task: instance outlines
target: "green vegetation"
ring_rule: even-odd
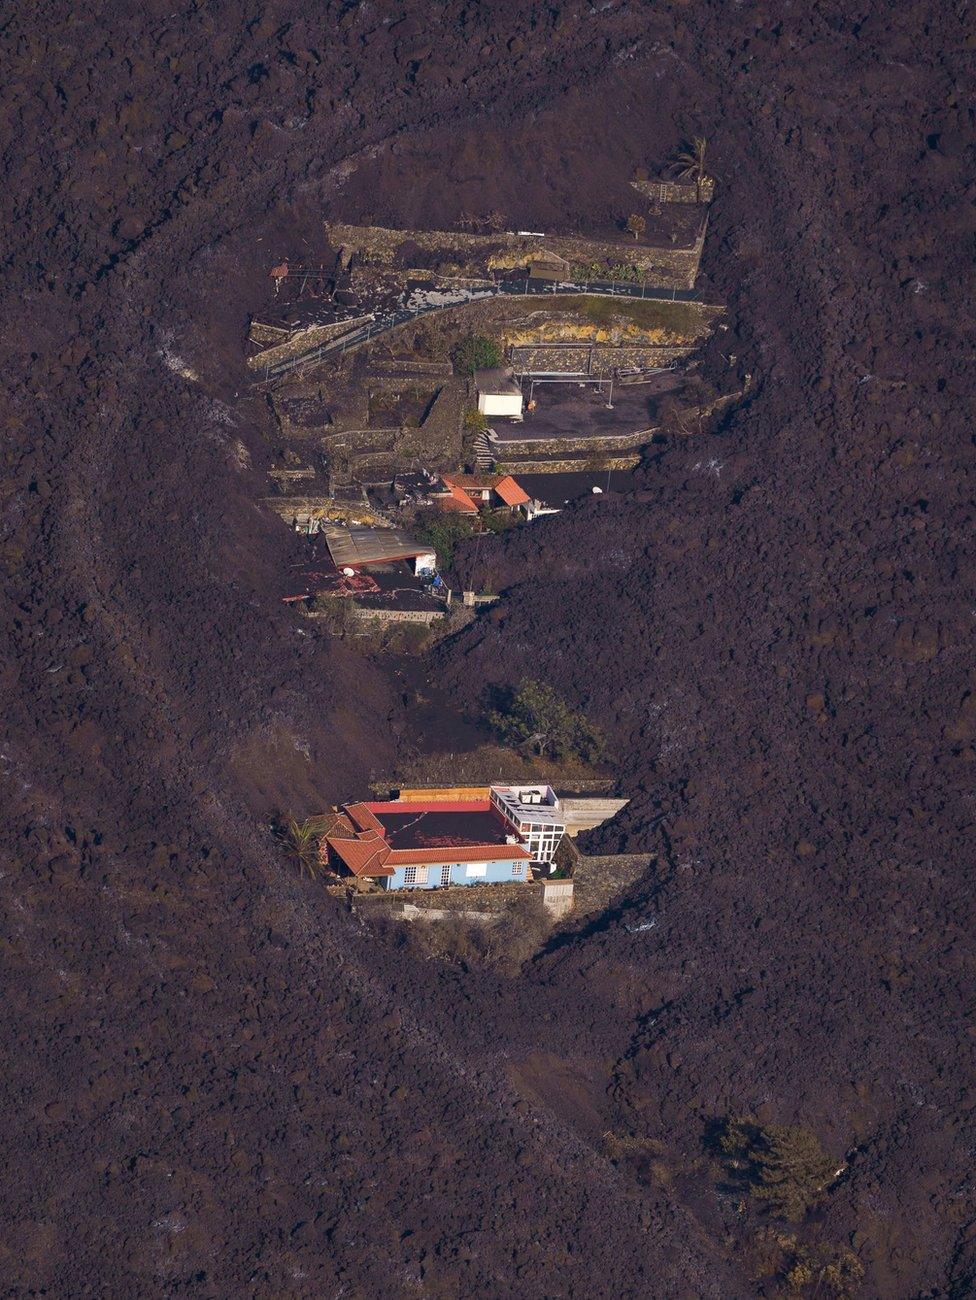
[[[622,322],[631,322],[645,329],[663,329],[682,337],[690,338],[697,335],[706,323],[698,304],[626,297],[617,298],[581,295],[577,298],[572,296],[561,299],[559,308],[577,312],[595,325],[608,328]]]
[[[501,350],[497,342],[485,336],[468,335],[460,340],[451,353],[451,358],[457,373],[470,375],[479,369],[490,369],[500,365],[502,358]]]
[[[718,1136],[718,1146],[733,1177],[748,1187],[752,1194],[772,1214],[790,1221],[800,1221],[819,1201],[835,1175],[836,1163],[824,1153],[816,1136],[800,1126],[778,1125],[759,1125],[745,1119],[728,1118]]]
[[[464,413],[463,418],[463,424],[465,429],[476,433],[484,431],[488,426],[487,418],[484,414],[476,408],[467,408]]]
[[[591,764],[598,761],[605,755],[603,740],[581,712],[574,712],[560,699],[549,685],[525,678],[516,689],[501,693],[499,707],[489,712],[487,720],[503,742],[519,748],[524,748],[541,757],[551,757],[559,761],[573,756]]]
[[[785,1286],[788,1293],[796,1293],[811,1288],[810,1295],[842,1300],[851,1296],[864,1277],[864,1268],[854,1253],[845,1247],[829,1243],[806,1244],[799,1241],[795,1236],[767,1226],[760,1230],[747,1244],[747,1256],[753,1280],[773,1279]]]
[[[439,567],[443,570],[449,568],[453,560],[455,548],[458,542],[474,534],[475,529],[471,520],[462,515],[443,512],[439,512],[425,519],[418,529],[418,537],[432,546],[436,553]]]
[[[300,822],[293,816],[289,816],[279,828],[278,833],[289,855],[297,864],[301,873],[315,879],[319,869],[318,841],[328,822],[328,818],[323,816],[308,817]]]
[[[501,533],[514,526],[520,521],[509,509],[496,509],[494,510],[483,510],[480,515],[481,521],[486,531],[496,534]]]

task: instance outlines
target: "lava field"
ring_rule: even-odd
[[[973,831],[976,725],[972,305],[976,279],[972,4],[609,0],[324,3],[262,0],[13,1],[3,14],[3,273],[0,623],[4,1141],[0,1283],[6,1296],[730,1297],[787,1294],[754,1263],[762,1219],[713,1180],[707,1135],[729,1115],[811,1129],[842,1171],[811,1218],[788,1231],[857,1256],[856,1296],[960,1298],[976,1286]],[[390,772],[409,739],[409,695],[394,663],[304,624],[281,601],[281,576],[301,546],[264,505],[268,411],[243,365],[248,318],[272,303],[271,266],[318,257],[327,218],[445,229],[463,212],[497,208],[521,229],[573,229],[617,219],[635,166],[653,168],[693,132],[707,137],[716,177],[702,286],[729,308],[701,366],[750,375],[748,397],[713,431],[653,447],[629,490],[458,550],[457,569],[502,602],[428,656],[430,679],[472,711],[484,686],[542,672],[607,735],[632,803],[589,841],[600,852],[657,851],[661,867],[603,916],[563,928],[513,977],[475,963],[435,961],[405,935],[379,935],[284,860],[267,829],[275,809],[323,809]],[[645,1142],[653,1162],[613,1158],[624,1139]]]

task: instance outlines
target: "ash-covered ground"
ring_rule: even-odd
[[[703,1158],[705,1135],[726,1114],[805,1125],[847,1169],[800,1235],[856,1252],[865,1296],[964,1296],[974,1278],[972,794],[974,765],[972,396],[974,181],[968,5],[537,4],[56,2],[12,5],[3,19],[3,469],[0,489],[5,1147],[0,1275],[8,1295],[713,1296],[772,1294],[751,1265],[753,1215],[716,1190]],[[284,257],[316,261],[327,217],[447,227],[463,212],[499,209],[517,229],[593,229],[625,214],[633,167],[656,165],[690,133],[706,135],[718,182],[705,253],[705,286],[730,304],[705,366],[748,370],[751,397],[717,432],[656,448],[630,494],[589,502],[458,555],[461,571],[505,599],[429,663],[441,686],[474,705],[477,685],[541,669],[607,733],[633,803],[594,847],[658,850],[664,867],[609,916],[561,935],[516,978],[426,959],[414,945],[378,937],[281,860],[266,829],[271,809],[322,807],[389,771],[404,744],[407,694],[392,665],[302,625],[278,600],[279,576],[301,548],[262,506],[269,414],[249,387],[242,354],[248,314],[271,304],[268,269]],[[653,1170],[612,1158],[605,1132],[654,1143]]]

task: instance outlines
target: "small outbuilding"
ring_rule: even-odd
[[[521,387],[509,367],[475,371],[478,411],[487,417],[502,417],[519,420],[523,417],[523,397]]]

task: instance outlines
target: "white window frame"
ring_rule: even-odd
[[[466,878],[482,878],[487,876],[487,870],[488,866],[487,862],[473,862],[466,865]]]
[[[523,865],[521,861],[512,863],[512,876],[522,876],[523,872]]]

